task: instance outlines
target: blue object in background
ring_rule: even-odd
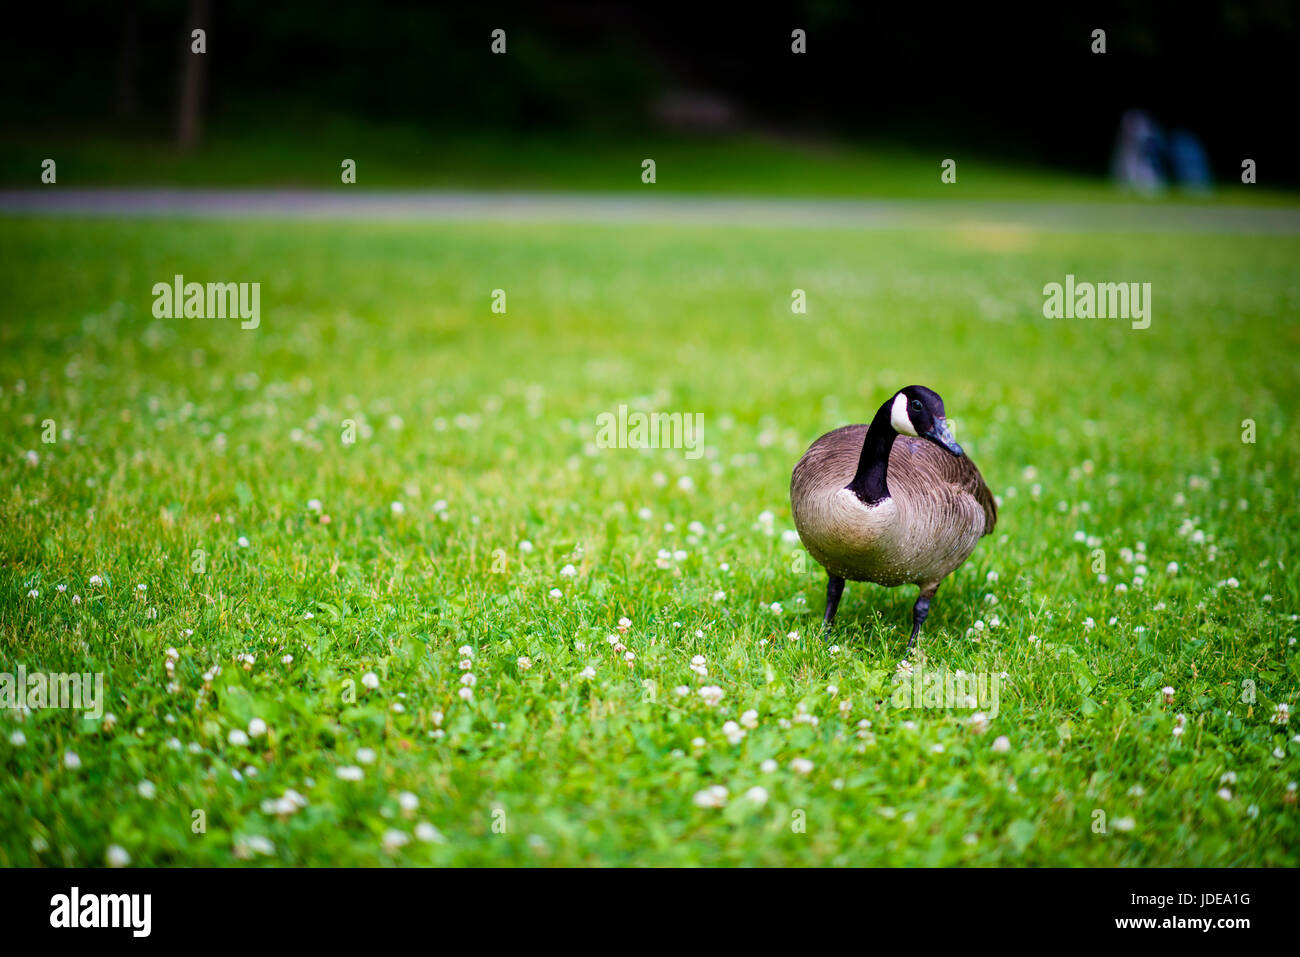
[[[1197,137],[1191,132],[1184,130],[1176,130],[1169,136],[1168,149],[1170,162],[1175,180],[1185,189],[1195,192],[1209,192],[1214,183],[1205,149]]]

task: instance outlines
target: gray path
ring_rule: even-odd
[[[117,217],[166,217],[455,221],[494,222],[672,223],[707,226],[884,228],[974,226],[994,225],[1068,231],[1181,232],[1300,234],[1300,207],[1241,207],[1177,204],[1108,203],[1104,204],[914,200],[796,199],[668,195],[642,196],[589,194],[444,191],[363,191],[342,187],[331,190],[185,189],[75,189],[55,186],[42,189],[0,190],[0,214]]]

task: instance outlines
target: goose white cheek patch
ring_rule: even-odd
[[[910,420],[907,410],[907,397],[900,392],[895,398],[891,410],[891,424],[895,431],[901,434],[912,436],[917,436],[918,434]]]

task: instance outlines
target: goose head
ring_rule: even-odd
[[[955,440],[948,426],[942,398],[934,391],[923,386],[913,385],[902,389],[891,399],[890,423],[896,433],[922,438],[933,443],[956,457],[963,456],[963,449]]]

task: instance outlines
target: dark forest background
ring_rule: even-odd
[[[1142,106],[1166,126],[1192,129],[1205,143],[1217,174],[1234,178],[1244,155],[1269,164],[1272,180],[1295,183],[1296,4],[1277,0],[1059,5],[1022,9],[855,3],[837,0],[753,6],[680,3],[519,2],[443,5],[423,2],[343,3],[243,0],[58,0],[11,18],[0,47],[0,109],[11,130],[69,129],[173,134],[196,109],[204,126],[281,119],[290,128],[323,113],[413,124],[433,129],[618,135],[675,122],[703,135],[739,128],[925,146],[961,142],[990,154],[1089,172],[1104,171],[1122,110]],[[209,50],[199,78],[184,74],[190,27],[206,23]],[[494,28],[507,30],[508,55],[495,58],[488,50]],[[790,32],[797,27],[808,31],[808,54],[790,55]],[[1090,53],[1091,30],[1107,30],[1107,54]]]

